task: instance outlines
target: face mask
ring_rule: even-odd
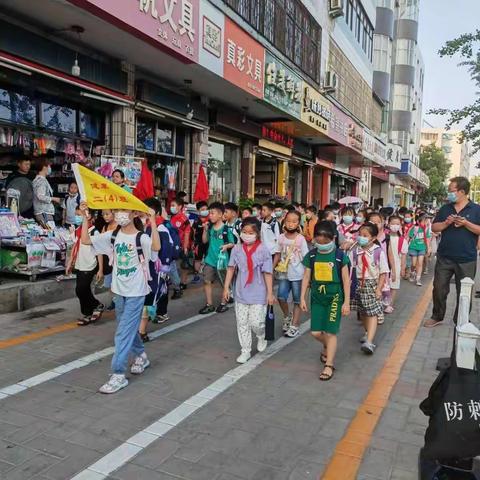
[[[390,231],[396,233],[400,231],[401,226],[397,224],[392,224],[394,225],[390,225]]]
[[[240,235],[241,241],[248,245],[251,244],[253,244],[257,239],[257,235],[253,234],[251,234],[241,233]]]
[[[207,210],[203,211],[200,211],[200,216],[206,218],[204,217],[208,217],[209,213],[209,211]]]
[[[457,193],[455,192],[448,192],[447,199],[448,201],[452,203],[456,203],[457,201]]]
[[[353,216],[349,215],[345,215],[344,217],[343,215],[343,222],[347,225],[349,225],[353,223]]]
[[[404,222],[407,224],[410,224],[412,222],[412,218],[404,218]]]
[[[316,249],[320,252],[327,252],[331,251],[334,247],[335,244],[334,241],[332,241],[326,244],[315,243],[315,245]]]
[[[339,210],[333,210],[333,212],[336,216],[337,214],[338,216]]]
[[[115,215],[115,221],[119,226],[124,227],[130,224],[132,221],[128,212],[115,212],[114,217]]]
[[[81,225],[83,222],[83,217],[80,215],[75,215],[75,219],[74,221],[75,225]]]
[[[52,174],[52,170],[50,166],[49,166],[47,170],[47,175],[51,175]]]
[[[253,217],[257,217],[258,215],[258,211],[254,210],[253,212],[252,210],[252,215]]]
[[[357,240],[358,244],[362,247],[366,246],[370,243],[370,239],[366,237],[360,236],[358,236]]]
[[[283,213],[282,211],[277,211],[275,212],[274,213],[275,217],[280,218],[282,217]]]
[[[173,215],[177,214],[178,209],[175,207],[171,207],[170,210],[171,214]]]
[[[356,222],[359,223],[363,223],[364,220],[362,216],[357,216],[356,218]]]

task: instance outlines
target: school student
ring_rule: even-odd
[[[203,228],[205,224],[209,222],[209,211],[207,202],[203,201],[199,201],[196,205],[198,217],[194,222],[192,226],[192,233],[194,256],[194,276],[191,283],[196,284],[200,283],[201,279],[199,274],[201,267],[203,261],[208,249],[208,245],[203,243],[202,236],[203,238]]]
[[[115,335],[115,349],[112,361],[112,373],[109,380],[99,389],[101,393],[112,394],[127,386],[128,381],[125,375],[130,354],[134,355],[134,360],[130,370],[131,374],[141,374],[150,364],[138,331],[145,299],[150,290],[148,283],[148,262],[152,259],[151,251],[158,252],[160,248],[160,241],[157,229],[152,229],[151,237],[142,233],[135,224],[133,220],[138,220],[138,213],[130,210],[115,210],[114,215],[119,228],[102,234],[90,237],[88,231],[87,204],[82,202],[80,208],[84,216],[81,241],[85,245],[92,245],[97,255],[109,255],[113,257],[112,291],[115,296],[115,308],[117,323]],[[155,225],[155,211],[150,208],[148,216],[151,224]]]
[[[114,231],[117,227],[114,216],[113,210],[109,209],[104,209],[101,213],[101,217],[103,220],[103,225],[100,230],[100,233],[104,233],[110,231]],[[104,280],[103,284],[104,288],[111,289],[112,277],[112,273],[113,269],[110,263],[110,258],[106,255],[102,255],[103,262],[103,268]],[[111,311],[115,309],[114,300],[112,296],[112,300],[109,302],[109,306],[105,309],[108,311]]]
[[[301,300],[301,310],[307,312],[306,293],[310,286],[311,320],[311,333],[317,340],[323,344],[323,352],[320,358],[325,365],[319,377],[320,381],[328,381],[334,376],[334,361],[337,348],[337,336],[340,326],[341,316],[350,314],[350,288],[349,259],[346,253],[335,246],[335,232],[330,222],[324,221],[316,224],[314,235],[314,248],[304,258],[303,263],[305,271],[302,283]]]
[[[243,207],[241,213],[241,219],[242,221],[246,219],[247,218],[252,216],[252,208],[248,207]]]
[[[355,241],[356,233],[355,235],[356,226],[354,222],[355,216],[355,212],[353,208],[346,206],[340,213],[340,223],[338,226],[339,244],[343,250],[349,250],[353,245]]]
[[[219,313],[227,312],[228,308],[222,299],[216,310],[213,304],[213,289],[212,285],[218,277],[221,281],[219,270],[219,264],[220,254],[227,255],[229,250],[233,248],[235,244],[235,240],[232,231],[223,223],[224,208],[223,204],[219,202],[214,202],[209,207],[209,216],[210,222],[203,225],[203,234],[202,238],[204,245],[208,244],[208,249],[205,257],[203,273],[204,277],[204,287],[206,299],[206,305],[198,312],[201,314],[207,314],[215,311]]]
[[[302,262],[304,257],[308,252],[308,246],[304,236],[300,232],[300,214],[296,211],[290,211],[286,216],[283,229],[284,233],[280,235],[278,242],[278,250],[274,260],[274,267],[277,275],[278,283],[277,297],[282,311],[284,315],[283,328],[284,335],[290,338],[294,338],[299,334],[300,316],[301,312],[300,307],[301,287],[305,269]],[[288,302],[290,292],[292,292],[293,304],[293,308],[291,312]]]
[[[241,229],[241,225],[242,221],[238,217],[238,211],[239,211],[238,207],[235,203],[231,202],[227,202],[224,206],[225,211],[224,216],[224,221],[228,228],[230,228],[235,238],[235,243],[237,243],[240,235]]]
[[[237,363],[244,363],[250,359],[252,346],[252,331],[257,337],[257,352],[263,352],[267,346],[267,341],[265,337],[265,319],[267,311],[267,304],[272,306],[275,300],[273,293],[272,260],[269,250],[262,244],[260,239],[261,225],[260,221],[251,217],[243,220],[240,236],[241,241],[232,250],[226,277],[223,294],[224,302],[228,302],[230,298],[230,288],[236,270],[237,276],[235,284],[235,311],[238,336],[241,348],[241,354],[237,359]]]
[[[408,254],[411,259],[411,268],[410,281],[412,282],[416,281],[416,286],[422,286],[421,279],[424,261],[425,256],[429,254],[429,245],[431,234],[427,228],[426,221],[426,215],[422,214],[418,218],[416,225],[409,230],[409,241]]]
[[[315,206],[311,205],[311,206],[307,207],[305,211],[305,218],[303,226],[303,234],[307,242],[310,243],[314,240],[314,230],[318,220],[317,214],[317,210]]]
[[[280,234],[280,225],[276,218],[273,215],[274,206],[271,202],[267,202],[262,205],[262,215],[261,238],[262,242],[270,252],[272,256],[276,254],[278,249],[278,241]]]
[[[254,203],[252,206],[252,216],[259,219],[260,220],[262,220],[262,205],[258,203]]]
[[[391,268],[390,277],[391,300],[389,306],[385,309],[385,313],[392,313],[394,309],[394,306],[398,290],[400,289],[401,277],[401,272],[402,258],[408,253],[408,243],[403,236],[402,227],[402,222],[400,217],[396,215],[392,215],[389,219],[390,242],[389,249],[389,255],[391,255],[390,268]]]
[[[377,328],[378,316],[383,314],[382,293],[383,287],[389,272],[387,257],[385,253],[377,241],[378,229],[376,225],[367,221],[360,229],[357,239],[358,247],[353,249],[352,260],[352,268],[356,268],[355,273],[357,281],[357,285],[355,295],[355,305],[359,313],[366,332],[361,341],[362,344],[361,349],[365,354],[373,354],[376,347],[374,341]]]
[[[69,184],[67,197],[66,195],[65,200],[65,207],[63,211],[63,224],[67,229],[71,226],[75,226],[75,219],[80,203],[80,196],[77,183],[73,181]]]

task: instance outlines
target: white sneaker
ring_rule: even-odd
[[[283,322],[282,329],[283,333],[286,333],[289,329],[291,325],[292,319],[292,315],[290,314],[286,316],[285,315]]]
[[[411,273],[409,279],[409,281],[413,283],[414,282],[415,282],[416,275],[414,274],[416,273]]]
[[[260,353],[266,350],[268,344],[267,340],[263,337],[264,338],[258,338],[257,347],[258,352]]]
[[[420,278],[417,278],[416,282],[416,286],[422,286],[422,283]]]
[[[362,344],[361,349],[363,352],[369,355],[372,355],[374,352],[376,347],[377,346],[372,343],[370,343],[367,341]]]
[[[242,352],[240,356],[236,359],[236,362],[242,364],[246,363],[251,357],[251,354],[247,352]]]
[[[128,385],[128,381],[124,374],[112,374],[108,382],[103,385],[99,390],[100,393],[107,394],[112,394],[124,388]]]
[[[150,362],[147,357],[146,353],[145,352],[140,355],[141,356],[136,357],[132,365],[130,370],[132,374],[137,374],[135,375],[141,374],[150,366]]]
[[[297,326],[291,325],[287,332],[285,334],[286,337],[290,338],[294,338],[298,336],[299,334],[299,330]]]
[[[366,331],[365,333],[359,340],[360,344],[361,342],[362,344],[367,342],[368,341],[368,337]]]

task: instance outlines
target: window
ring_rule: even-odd
[[[154,120],[137,117],[136,124],[136,150],[151,152],[170,157],[185,157],[185,149],[186,131],[182,128],[178,128],[173,125],[157,122]]]
[[[362,49],[371,62],[373,55],[373,39],[374,29],[360,1],[361,0],[347,0],[346,3],[345,21]]]
[[[373,45],[374,53],[373,58],[374,66],[374,70],[382,72],[390,73],[391,69],[391,57],[392,43],[388,37],[381,35],[376,35],[373,40]]]
[[[398,39],[396,43],[396,54],[395,63],[399,65],[408,65],[413,66],[415,57],[415,42],[411,40],[405,39]]]
[[[74,109],[63,106],[41,102],[41,126],[42,126],[50,130],[68,133],[74,133],[76,130],[76,112]]]
[[[395,84],[393,94],[393,110],[397,110],[410,111],[411,107],[411,92],[410,94],[411,87],[407,85],[403,84]]]
[[[259,33],[269,41],[307,75],[318,83],[320,78],[321,32],[321,27],[300,0],[223,0]]]
[[[172,155],[173,153],[173,127],[159,124],[157,126],[157,143],[156,141],[157,146],[156,151],[160,153]]]
[[[101,134],[101,130],[102,122],[100,117],[92,114],[80,111],[80,135],[86,137],[94,139],[98,139]]]
[[[35,101],[28,96],[2,89],[0,89],[0,118],[13,123],[17,123],[29,125],[35,125],[37,120],[36,107]]]
[[[137,135],[136,133],[137,141],[137,149],[141,150],[150,151],[155,151],[155,129],[156,125],[154,121],[150,121],[141,119],[137,119]]]

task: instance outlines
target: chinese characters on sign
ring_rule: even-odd
[[[303,88],[304,96],[303,101],[302,116],[301,118],[303,122],[309,124],[317,130],[328,135],[330,120],[331,122],[331,104],[318,92],[304,82],[303,83]]]
[[[293,148],[294,138],[284,133],[278,131],[272,128],[266,126],[262,126],[262,137],[273,142],[283,145],[289,148]]]
[[[363,129],[356,124],[352,122],[349,126],[348,136],[349,134],[349,146],[354,149],[361,153],[363,148]]]
[[[126,196],[118,195],[106,192],[105,193],[101,191],[108,191],[108,183],[100,183],[94,182],[89,185],[91,190],[94,194],[91,200],[92,203],[102,205],[106,202],[128,203]]]
[[[454,420],[461,421],[464,419],[463,404],[456,402],[444,402],[444,407],[447,421],[449,422]],[[470,400],[467,405],[468,408],[469,418],[475,421],[480,421],[480,401]]]
[[[222,37],[221,35],[222,31],[220,27],[215,24],[207,17],[203,17],[203,48],[214,55],[219,58],[221,57],[222,49],[222,42],[221,44]]]
[[[265,51],[263,47],[232,21],[226,17],[225,22],[225,48],[224,71],[224,78],[234,84],[253,95],[259,98],[263,98],[263,75]]]
[[[344,146],[348,146],[348,129],[351,122],[351,118],[334,105],[332,103],[331,110],[331,115],[329,127],[329,136],[336,141]]]
[[[274,57],[268,52],[265,53],[265,77],[264,98],[267,102],[299,119],[301,118],[302,80],[293,71],[289,69],[281,62]]]

